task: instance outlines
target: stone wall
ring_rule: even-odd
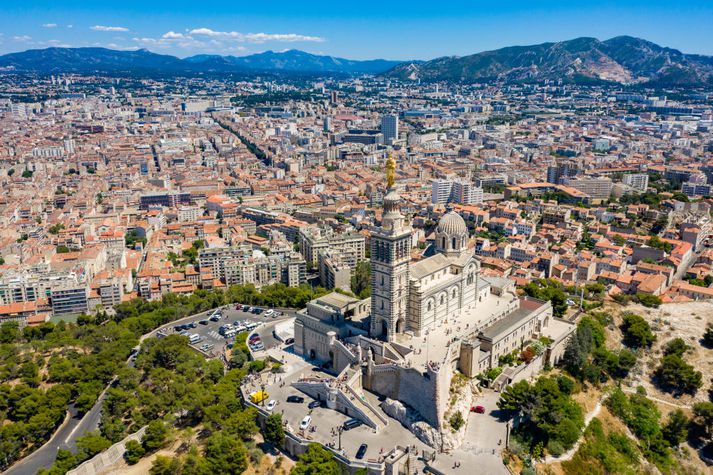
[[[74,469],[67,472],[67,475],[94,475],[109,474],[114,472],[110,468],[117,463],[121,461],[126,451],[125,446],[128,441],[132,440],[141,441],[147,426],[144,426],[138,431],[126,437],[126,438],[86,461]]]

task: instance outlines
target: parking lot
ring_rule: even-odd
[[[235,322],[240,322],[244,325],[249,324],[257,324],[258,326],[249,332],[259,334],[265,349],[273,348],[282,344],[273,334],[272,329],[276,323],[294,316],[288,312],[279,312],[270,316],[264,311],[259,314],[248,311],[244,311],[242,306],[237,310],[235,304],[220,307],[220,318],[209,319],[217,309],[213,309],[166,325],[159,330],[158,335],[166,335],[181,333],[190,338],[191,335],[198,335],[197,340],[190,343],[193,347],[212,357],[219,356],[229,344],[233,343],[235,337],[227,338],[220,334],[220,326],[229,325],[235,329]],[[188,328],[182,329],[176,329],[181,325]]]

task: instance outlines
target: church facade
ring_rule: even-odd
[[[410,249],[412,230],[400,212],[398,194],[392,190],[385,199],[385,212],[380,229],[372,235],[371,248],[372,283],[372,316],[370,336],[390,341],[397,335],[409,332],[416,336],[460,316],[465,311],[472,311],[490,292],[489,284],[479,278],[480,267],[472,252],[468,248],[468,231],[464,219],[452,210],[442,217],[436,229],[435,254],[416,263],[411,264]]]

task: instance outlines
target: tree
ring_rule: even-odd
[[[664,350],[664,355],[676,355],[680,357],[684,355],[690,348],[690,347],[682,338],[678,337],[668,342]]]
[[[662,358],[660,366],[655,371],[656,382],[665,390],[670,392],[675,395],[687,394],[695,394],[702,385],[702,373],[684,361],[682,357],[676,354],[668,354]]]
[[[371,294],[371,266],[369,261],[362,261],[357,264],[351,279],[351,290],[358,298],[363,299],[368,298]]]
[[[265,440],[277,447],[281,447],[284,443],[284,437],[285,437],[281,415],[277,413],[272,413],[266,420],[264,432]]]
[[[181,465],[179,460],[174,457],[168,457],[158,455],[154,461],[149,471],[150,475],[174,475],[180,472]]]
[[[215,432],[207,439],[204,456],[212,473],[221,474],[239,474],[246,470],[248,465],[247,456],[247,451],[241,440],[235,436],[228,435],[222,432]]]
[[[703,344],[707,347],[713,347],[713,323],[709,323],[707,326],[703,336]]]
[[[93,431],[86,434],[78,438],[76,442],[77,448],[78,449],[77,456],[80,462],[88,459],[108,448],[112,445],[110,441],[99,434],[99,432]]]
[[[56,252],[59,254],[68,253],[72,251],[67,247],[68,246],[63,245],[58,245],[56,248]]]
[[[624,334],[624,343],[628,346],[635,348],[650,347],[656,338],[647,322],[640,316],[630,312],[623,313],[623,321],[620,328]]]
[[[22,176],[24,178],[31,178],[33,175],[33,171],[27,169],[23,171]]]
[[[152,420],[148,425],[142,439],[142,445],[147,452],[151,452],[160,448],[164,442],[168,432],[166,426],[162,420]]]
[[[693,405],[693,423],[695,424],[705,437],[711,437],[713,434],[713,402],[698,402]]]
[[[662,429],[663,438],[673,447],[678,447],[684,440],[685,442],[688,433],[687,428],[689,420],[681,409],[677,409],[670,413],[666,422]]]
[[[331,452],[323,448],[320,444],[314,443],[310,443],[306,452],[299,456],[298,461],[291,471],[290,475],[340,475],[341,471]]]
[[[506,387],[497,403],[498,408],[503,410],[516,412],[521,410],[531,391],[530,385],[526,380],[522,380]]]
[[[127,463],[130,465],[136,464],[145,454],[145,450],[142,445],[138,441],[134,440],[129,440],[125,445],[126,453],[125,451],[124,457]]]
[[[5,322],[0,325],[0,343],[5,344],[15,343],[20,335],[18,322],[12,321],[8,321],[10,322]]]
[[[661,305],[662,301],[660,297],[655,295],[648,294],[642,293],[636,293],[636,300],[640,303],[646,307],[653,308],[657,308]]]
[[[449,420],[449,422],[451,426],[454,431],[458,431],[465,423],[465,421],[460,411],[456,411],[451,417]]]

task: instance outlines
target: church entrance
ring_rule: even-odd
[[[382,330],[381,335],[385,340],[388,335],[388,324],[386,320],[382,320]]]
[[[396,327],[396,333],[401,334],[399,333],[403,333],[405,329],[404,326],[404,320],[400,318],[397,320]]]

